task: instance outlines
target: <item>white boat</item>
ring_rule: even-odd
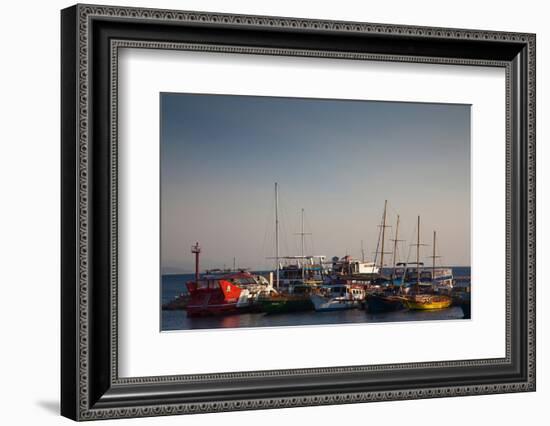
[[[315,310],[320,312],[359,308],[365,300],[365,289],[361,286],[346,284],[333,284],[331,285],[325,285],[321,286],[319,292],[314,294],[310,295],[310,299],[313,305]]]
[[[349,276],[366,275],[374,275],[380,273],[380,268],[373,262],[360,261],[355,259],[348,255],[341,258],[335,257],[332,258],[332,273],[336,275],[345,275]]]

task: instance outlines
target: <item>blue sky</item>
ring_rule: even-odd
[[[431,243],[433,229],[438,232],[438,251],[443,257],[440,263],[450,265],[470,265],[470,105],[409,103],[164,93],[161,97],[161,270],[166,273],[191,270],[193,260],[189,247],[198,240],[203,248],[202,267],[219,267],[231,265],[235,256],[240,267],[268,269],[273,261],[265,259],[274,255],[274,182],[279,182],[282,220],[281,239],[281,255],[299,255],[300,211],[305,209],[306,231],[313,234],[305,240],[308,254],[341,256],[347,253],[359,258],[362,239],[369,259],[373,258],[384,201],[389,202],[388,221],[393,224],[398,213],[401,218],[400,237],[409,240],[400,247],[401,260],[407,257],[408,245],[414,238],[417,214],[421,216],[421,240]],[[420,257],[431,255],[431,247],[426,247]]]

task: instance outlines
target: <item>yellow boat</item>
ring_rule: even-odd
[[[450,297],[442,295],[414,295],[416,296],[405,297],[403,300],[404,305],[409,309],[414,310],[432,310],[443,309],[447,308],[451,305],[452,301]]]

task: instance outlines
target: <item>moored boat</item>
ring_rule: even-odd
[[[360,308],[365,300],[365,291],[362,286],[346,284],[335,284],[333,285],[325,285],[320,287],[319,292],[310,295],[310,299],[313,304],[315,311],[321,312],[326,311],[331,311],[349,309]]]
[[[373,293],[371,294],[367,294],[365,302],[365,308],[368,313],[377,313],[397,311],[403,309],[404,309],[403,298],[402,296],[389,294],[379,293]]]
[[[303,288],[295,287],[294,289],[294,293],[290,294],[284,294],[280,293],[265,297],[260,298],[258,302],[262,311],[268,314],[273,314],[310,311],[314,309],[314,307],[310,299],[311,287],[307,286],[303,286]]]
[[[471,319],[471,296],[469,282],[468,284],[460,283],[460,285],[453,288],[452,297],[452,304],[461,308],[464,314],[465,319]]]
[[[258,299],[277,292],[273,289],[271,281],[260,275],[256,275],[244,270],[229,273],[225,274],[216,270],[212,273],[201,276],[199,272],[199,260],[201,249],[197,242],[191,250],[195,257],[195,279],[186,283],[188,294],[185,305],[188,317],[231,314],[258,310]]]
[[[403,241],[398,239],[400,218],[398,214],[395,230],[395,237],[392,241],[394,242],[393,247],[393,252],[386,253],[384,248],[385,242],[385,230],[388,226],[386,223],[387,199],[384,206],[384,211],[381,224],[380,243],[381,248],[380,255],[380,266],[379,270],[382,271],[384,264],[384,254],[388,254],[392,254],[392,259],[393,269],[390,277],[387,277],[382,274],[373,282],[375,287],[379,287],[377,291],[368,293],[365,302],[365,310],[369,313],[379,313],[396,311],[404,309],[403,300],[401,293],[402,288],[401,283],[396,275],[396,264],[398,248],[398,242]]]
[[[434,310],[445,309],[451,306],[452,300],[449,296],[444,295],[428,294],[417,294],[419,295],[407,296],[402,299],[404,304],[408,309],[415,310]]]
[[[186,284],[189,294],[189,300],[186,307],[188,317],[239,313],[255,311],[260,311],[260,306],[258,302],[262,297],[267,297],[275,292],[269,282],[263,277],[259,275],[255,275],[245,271],[242,271],[221,276],[215,275],[207,275],[196,281],[191,281]]]
[[[190,295],[190,299],[186,306],[187,316],[190,317],[228,314],[237,313],[237,306],[241,293],[241,289],[225,280],[217,278],[209,279],[204,278],[199,280],[186,283],[186,285]]]
[[[461,301],[459,304],[462,310],[464,315],[464,319],[470,319],[471,317],[471,303],[469,298]]]
[[[415,284],[409,287],[409,293],[403,297],[403,303],[409,310],[434,310],[445,309],[451,306],[452,301],[452,297],[442,294],[435,294],[438,290],[437,282],[433,281],[435,274],[435,259],[440,257],[436,255],[436,234],[434,230],[433,253],[432,257],[433,261],[431,275],[432,281],[422,281],[422,269],[423,264],[419,261],[420,257],[420,226],[420,217],[418,215],[417,224],[416,259],[414,272],[416,275],[416,280]],[[403,278],[406,279],[408,271],[406,264],[403,273]]]
[[[162,306],[162,310],[182,310],[186,309],[188,303],[190,299],[190,298],[189,294],[182,293],[173,299],[168,302],[163,304]]]

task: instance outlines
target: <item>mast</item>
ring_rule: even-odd
[[[301,232],[300,232],[296,234],[301,236],[301,258],[302,262],[301,267],[302,282],[306,281],[305,280],[305,256],[304,252],[305,242],[305,235],[311,235],[311,233],[308,233],[304,232],[304,208],[302,208],[301,211]]]
[[[393,253],[393,276],[395,276],[396,263],[397,257],[396,255],[397,253],[398,235],[399,227],[400,217],[401,216],[397,215],[396,229],[394,242]]]
[[[432,259],[432,275],[431,280],[432,278],[432,285],[435,281],[435,275],[436,259],[442,257],[437,255],[436,242],[436,232],[434,229],[433,236],[433,251],[432,256],[430,256]]]
[[[276,288],[279,289],[279,229],[278,206],[278,184],[279,183],[275,182],[275,248],[276,254],[275,252],[276,266]]]
[[[302,208],[301,211],[301,248],[302,266],[301,270],[302,274],[302,283],[304,283],[305,277],[305,269],[304,248],[304,208]]]
[[[382,230],[381,243],[381,252],[380,269],[380,273],[381,275],[383,271],[384,261],[384,248],[385,234],[386,222],[387,204],[387,200],[385,200],[383,216]]]
[[[432,282],[434,281],[435,277],[435,272],[436,246],[436,232],[434,229],[433,236],[433,245],[432,264]]]
[[[416,253],[416,257],[417,277],[417,286],[419,286],[420,280],[420,264],[419,260],[420,258],[419,252],[420,248],[420,216],[418,216],[417,223],[417,242],[416,246],[417,248]]]
[[[362,261],[364,264],[365,260],[365,254],[364,249],[363,240],[361,240],[361,249]]]

